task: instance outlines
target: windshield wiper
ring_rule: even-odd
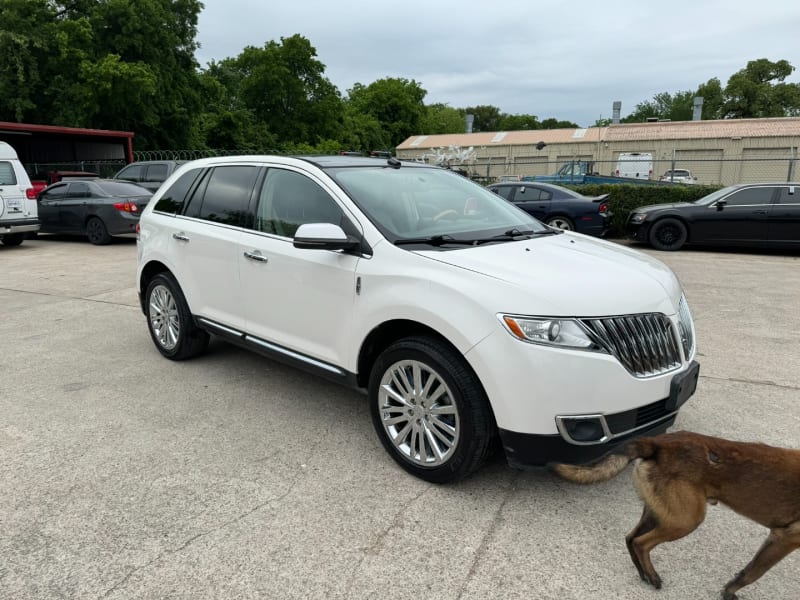
[[[445,234],[427,237],[409,238],[403,238],[399,239],[394,242],[395,245],[426,244],[436,246],[447,244],[474,245],[474,240],[466,240],[453,238],[452,236]]]

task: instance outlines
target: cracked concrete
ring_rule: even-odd
[[[767,532],[722,507],[711,507],[706,522],[688,538],[657,548],[652,557],[665,581],[657,593],[640,582],[625,550],[624,537],[642,511],[628,473],[597,486],[574,486],[542,471],[513,471],[498,457],[468,481],[440,487],[406,476],[385,453],[373,432],[365,397],[216,341],[207,356],[178,364],[163,359],[152,346],[134,291],[135,245],[129,240],[98,248],[79,240],[42,238],[0,250],[0,335],[6,342],[0,364],[0,598],[208,598],[343,599],[423,597],[429,599],[582,599],[593,596],[638,599],[716,598],[722,585],[748,562]],[[701,381],[696,395],[682,410],[675,428],[798,448],[800,369],[800,264],[798,256],[769,253],[690,251],[665,254],[647,251],[669,264],[684,283],[697,326]],[[800,553],[794,553],[740,595],[745,599],[794,600],[799,582]]]

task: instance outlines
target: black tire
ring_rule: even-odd
[[[435,483],[453,482],[468,476],[484,463],[495,446],[496,427],[485,392],[477,377],[461,355],[444,342],[432,337],[409,337],[396,342],[381,353],[371,369],[368,394],[373,425],[384,447],[396,462],[408,472],[424,480]],[[416,373],[419,381],[407,381],[407,386],[401,386],[398,378],[402,375],[413,380]],[[405,396],[402,402],[397,400],[398,395]]]
[[[7,234],[3,235],[2,240],[2,245],[10,247],[15,246],[19,246],[26,239],[26,234],[22,233],[17,233],[15,234]]]
[[[664,218],[655,222],[651,227],[648,236],[650,244],[656,249],[664,251],[674,251],[680,249],[686,242],[688,238],[688,231],[686,225],[678,219],[674,218]]]
[[[112,238],[102,220],[98,217],[90,217],[86,224],[86,234],[89,241],[95,245],[106,245],[110,244]]]
[[[207,349],[210,335],[198,327],[195,323],[180,287],[170,273],[162,273],[154,276],[147,287],[145,299],[145,312],[149,331],[154,344],[162,355],[172,360],[185,360],[201,354]]]
[[[575,231],[575,227],[573,221],[565,216],[559,215],[548,218],[546,222],[547,225],[555,228],[567,231]]]

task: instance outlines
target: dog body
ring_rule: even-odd
[[[689,432],[677,432],[633,440],[591,466],[558,464],[551,467],[562,478],[579,483],[593,483],[610,479],[623,471],[630,462],[635,461],[634,483],[645,508],[640,521],[626,537],[626,543],[632,560],[642,579],[657,588],[661,588],[661,580],[650,559],[650,551],[659,544],[684,537],[697,528],[705,517],[707,503],[721,502],[740,514],[770,529],[769,536],[750,563],[724,587],[722,595],[725,600],[735,599],[738,590],[758,579],[771,567],[800,546],[800,451],[753,443],[736,442]]]

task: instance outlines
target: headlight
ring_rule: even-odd
[[[633,213],[630,218],[630,222],[634,224],[639,224],[643,223],[646,219],[647,217],[646,213]]]
[[[518,339],[529,342],[567,348],[586,349],[597,349],[596,345],[579,323],[571,319],[528,317],[505,315],[498,315],[511,334]]]

